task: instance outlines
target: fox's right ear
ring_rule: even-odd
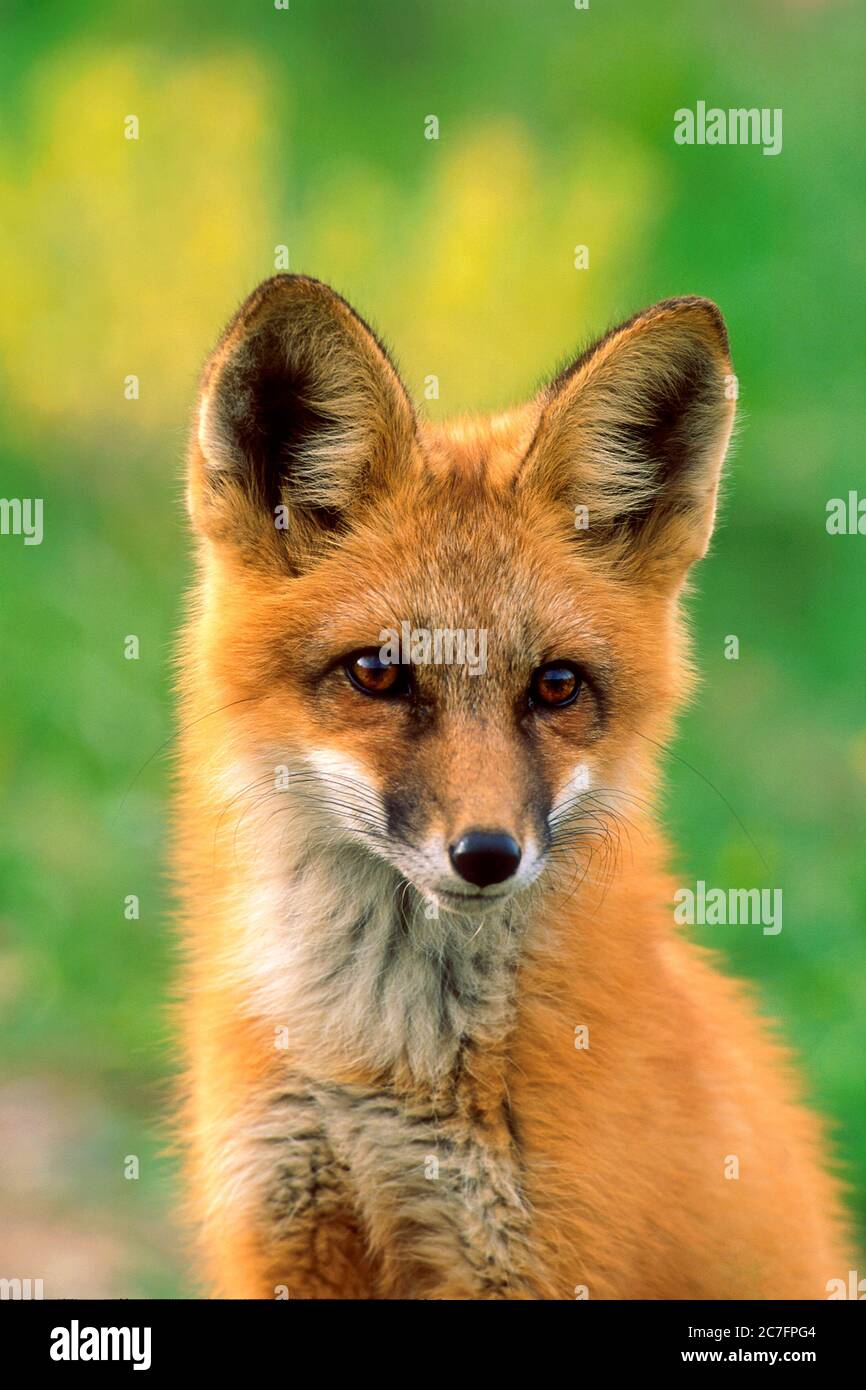
[[[304,276],[282,275],[267,280],[248,298],[229,325],[203,372],[191,450],[188,504],[195,526],[208,537],[237,546],[251,562],[298,570],[310,553],[319,553],[326,538],[347,529],[353,512],[381,487],[394,486],[411,461],[416,428],[412,406],[385,349],[344,300],[321,282]]]

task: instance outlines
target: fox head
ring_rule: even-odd
[[[686,574],[708,546],[736,396],[723,319],[712,302],[698,298],[667,299],[606,334],[523,406],[491,419],[435,425],[419,420],[385,348],[341,297],[313,278],[283,275],[262,284],[233,319],[204,370],[191,451],[188,503],[198,535],[203,575],[199,660],[213,698],[231,721],[233,751],[265,781],[285,767],[287,794],[305,807],[307,844],[343,845],[390,866],[396,881],[451,911],[479,914],[528,888],[593,844],[607,814],[644,803],[653,753],[689,680],[676,609]]]

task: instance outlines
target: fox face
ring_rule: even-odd
[[[344,835],[384,860],[425,897],[451,908],[478,913],[537,882],[565,846],[593,844],[601,815],[644,788],[642,774],[686,679],[674,604],[688,565],[706,549],[734,406],[725,331],[715,306],[697,299],[670,300],[639,316],[584,354],[530,404],[488,422],[465,421],[446,428],[420,423],[381,344],[340,298],[315,280],[285,276],[266,283],[240,311],[207,367],[200,400],[190,491],[191,510],[204,539],[211,608],[221,614],[219,646],[208,653],[227,699],[237,700],[239,730],[259,758],[293,762],[323,833]]]
[[[379,865],[379,896],[405,904],[407,892],[453,921],[493,913],[547,882],[579,881],[595,856],[610,850],[611,825],[637,817],[651,789],[652,763],[689,678],[676,604],[688,567],[707,549],[734,407],[726,333],[716,307],[700,298],[665,301],[606,336],[528,403],[494,419],[441,426],[419,421],[384,347],[341,298],[315,280],[282,275],[262,285],[235,317],[204,371],[191,457],[189,504],[200,537],[203,586],[198,651],[200,673],[228,724],[238,786],[269,793],[282,768],[284,803],[297,818],[267,852],[279,860],[289,841],[354,866],[346,881],[358,884]]]

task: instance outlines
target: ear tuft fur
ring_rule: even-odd
[[[617,570],[668,584],[680,580],[689,566],[705,552],[711,534],[720,473],[733,422],[736,391],[724,321],[716,305],[704,298],[686,297],[663,301],[614,329],[579,356],[541,394],[539,427],[517,485],[546,492],[572,509],[583,505],[588,511],[588,527],[577,534],[584,543],[605,546]]]
[[[194,519],[204,532],[249,546],[257,529],[265,551],[272,549],[273,535],[266,540],[260,526],[286,520],[283,539],[290,547],[347,526],[350,510],[407,466],[415,435],[413,408],[382,343],[339,295],[317,280],[297,275],[278,275],[260,285],[233,318],[203,372],[191,469],[190,504]]]

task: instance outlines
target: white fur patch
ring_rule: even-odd
[[[588,764],[581,762],[575,766],[554,801],[551,813],[554,816],[561,811],[578,796],[590,789],[592,781],[591,773]]]
[[[501,1037],[511,1016],[514,965],[521,934],[505,909],[489,913],[481,924],[443,908],[429,916],[429,903],[382,854],[388,844],[374,818],[385,815],[382,800],[367,771],[355,759],[320,748],[290,760],[284,787],[271,789],[268,763],[263,761],[258,781],[253,771],[235,764],[222,780],[226,809],[215,853],[229,855],[234,863],[237,928],[221,967],[240,988],[250,1010],[273,1026],[286,1028],[291,1056],[324,1073],[347,1064],[431,1080],[451,1074],[463,1037]],[[363,817],[370,817],[366,844]]]
[[[313,749],[306,751],[303,756],[305,761],[324,778],[335,776],[359,782],[378,798],[378,791],[368,772],[358,760],[347,754],[328,748]]]
[[[209,399],[209,395],[205,392],[202,396],[199,409],[198,422],[198,442],[203,454],[206,456],[207,434],[207,418]]]

